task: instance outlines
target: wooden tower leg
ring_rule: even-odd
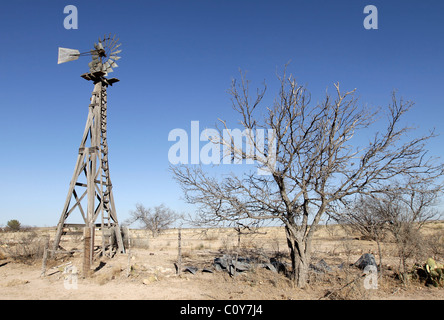
[[[92,242],[93,244],[91,233],[91,227],[86,227],[85,226],[83,235],[84,237],[83,259],[83,276],[85,277],[89,277],[91,269],[91,247],[93,246]]]
[[[106,114],[107,110],[107,89],[108,85],[118,81],[117,79],[105,79],[102,72],[98,72],[81,76],[94,82],[94,89],[89,107],[89,111],[73,175],[69,187],[68,193],[59,222],[58,222],[55,239],[53,245],[53,252],[55,252],[59,247],[64,227],[67,226],[66,220],[75,209],[79,209],[84,222],[84,227],[91,229],[96,227],[96,221],[99,215],[102,217],[100,225],[103,234],[105,227],[109,228],[112,227],[119,231],[116,235],[118,247],[120,252],[124,252],[125,250],[119,228],[112,190],[112,186],[109,171],[109,167],[108,154]],[[87,207],[85,212],[80,202],[86,197],[87,201]],[[94,238],[91,237],[91,242],[89,245],[92,251],[94,244]],[[79,180],[84,174],[86,179],[86,183]],[[70,207],[73,198],[76,200]],[[80,192],[75,188],[83,188]],[[103,246],[103,255],[105,252],[105,247]],[[96,205],[96,198],[98,201]]]

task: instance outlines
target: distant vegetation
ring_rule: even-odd
[[[9,232],[9,231],[14,232],[20,231],[22,227],[20,222],[18,220],[14,219],[13,220],[9,220],[7,223],[7,225],[4,229],[4,231]]]

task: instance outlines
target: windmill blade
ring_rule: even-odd
[[[95,64],[93,68],[95,71],[101,71],[102,67],[102,63],[100,62],[99,62]]]
[[[80,54],[79,50],[66,48],[59,47],[58,50],[58,64],[64,63],[70,61],[76,60],[79,58]]]
[[[104,43],[104,47],[106,48],[109,47],[110,41],[109,36],[108,38],[105,34],[103,42]]]
[[[114,55],[119,53],[123,51],[122,50],[118,50],[113,52],[110,54]]]
[[[111,55],[110,58],[111,59],[116,61],[120,59],[121,57],[113,55]]]
[[[101,61],[98,59],[94,59],[87,65],[91,67],[96,65]]]
[[[120,43],[115,46],[111,47],[111,51],[115,51],[115,49],[119,48],[121,45],[121,43]]]
[[[118,67],[117,63],[115,62],[113,62],[110,64],[112,68],[114,68]]]
[[[118,42],[119,40],[119,38],[116,39],[111,42],[110,48],[114,47]]]
[[[106,47],[109,48],[113,45],[113,40],[110,35],[107,40],[107,42]]]

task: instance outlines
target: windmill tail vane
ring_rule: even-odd
[[[59,47],[58,50],[58,64],[59,64],[71,61],[76,60],[79,58],[80,54],[79,50],[66,48]]]

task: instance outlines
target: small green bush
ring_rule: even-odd
[[[21,227],[21,225],[19,221],[15,219],[11,220],[10,219],[7,223],[7,226],[9,230],[14,232],[16,231],[20,231]]]

